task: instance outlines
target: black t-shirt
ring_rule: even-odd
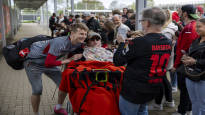
[[[143,37],[135,38],[135,39],[131,41],[130,40],[128,45],[126,48],[124,43],[121,43],[118,48],[114,55],[114,59],[113,60],[115,65],[120,66],[126,64],[127,64],[126,69],[124,73],[124,75],[121,94],[124,98],[131,102],[138,104],[142,104],[152,100],[159,92],[159,90],[162,85],[162,77],[164,77],[166,72],[166,67],[168,63],[171,52],[171,44],[169,40],[163,35],[158,33],[149,33]]]

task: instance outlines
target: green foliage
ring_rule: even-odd
[[[35,23],[35,21],[33,20],[24,20],[23,23]]]
[[[127,7],[130,9],[136,10],[135,3],[134,1],[132,4]]]
[[[95,0],[90,1],[88,0],[84,0],[80,2],[79,2],[73,6],[75,6],[75,9],[80,9],[95,10],[103,10],[104,8],[103,3],[99,1]]]
[[[34,14],[36,11],[37,10],[25,9],[22,11],[22,14]]]
[[[152,7],[154,5],[154,1],[152,0],[147,0],[147,5],[148,7]]]
[[[63,3],[63,0],[57,0],[58,5],[59,4]]]
[[[63,14],[63,10],[58,10],[58,14],[62,14],[61,13]]]

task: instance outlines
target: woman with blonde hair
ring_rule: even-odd
[[[167,20],[164,26],[163,25],[164,30],[163,28],[162,32],[166,37],[172,41],[172,50],[171,54],[167,68],[168,72],[167,71],[167,76],[170,76],[171,80],[172,90],[172,92],[177,92],[177,74],[174,72],[170,72],[169,69],[170,71],[173,66],[174,60],[175,51],[177,36],[176,38],[175,34],[178,30],[179,29],[177,25],[176,26],[174,22],[173,24],[172,17],[170,10],[166,9],[168,10],[165,10],[165,13],[167,17]]]

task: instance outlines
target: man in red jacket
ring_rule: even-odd
[[[174,66],[172,69],[172,71],[175,71],[182,63],[181,64],[181,60],[183,53],[182,55],[182,50],[188,52],[188,50],[192,42],[199,37],[197,33],[196,32],[196,19],[200,18],[199,17],[196,13],[196,8],[192,5],[186,5],[182,6],[180,11],[179,12],[179,16],[180,16],[182,21],[184,22],[185,26],[181,33],[180,33],[179,37],[177,41],[176,58],[175,63],[174,61]],[[178,107],[178,113],[173,115],[182,115],[186,114],[187,111],[191,111],[191,101],[190,101],[188,93],[186,87],[185,80],[185,76],[178,74],[178,86],[180,90],[180,103]]]

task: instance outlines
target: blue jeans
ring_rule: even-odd
[[[190,99],[192,103],[192,114],[195,115],[205,115],[205,81],[201,81],[197,82],[192,81],[187,78],[186,79],[186,84]]]
[[[170,72],[171,82],[172,87],[177,87],[177,73],[175,72]]]
[[[121,114],[122,115],[148,115],[148,108],[146,104],[135,104],[130,102],[126,100],[120,95],[119,102],[119,107]]]

